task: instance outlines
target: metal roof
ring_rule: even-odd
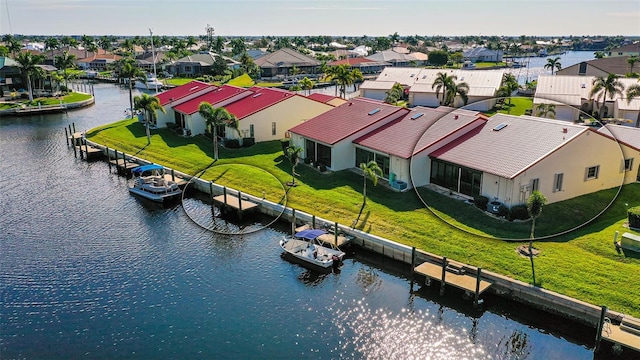
[[[608,124],[598,129],[598,132],[615,137],[616,140],[639,151],[640,151],[640,128],[618,125]]]
[[[359,87],[360,89],[371,90],[390,90],[396,82],[384,81],[379,81],[365,80]]]

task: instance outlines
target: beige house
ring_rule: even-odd
[[[527,116],[518,117],[497,113],[484,124],[460,139],[431,153],[431,182],[461,193],[461,179],[465,177],[478,178],[480,194],[509,207],[524,203],[534,189],[542,192],[550,204],[635,181],[632,176],[625,175],[637,173],[637,149],[629,148],[626,156],[615,139],[589,127],[559,121]],[[623,167],[628,158],[631,164],[627,171]]]
[[[606,54],[611,57],[622,56],[640,56],[640,41],[636,41],[636,42],[617,48],[612,49]]]
[[[624,183],[627,184],[636,181],[640,181],[640,128],[634,128],[626,126],[608,124],[598,130],[600,133],[614,137],[620,146],[623,156],[623,161],[620,165],[621,172],[624,171]]]
[[[602,106],[602,99],[597,102],[589,95],[593,86],[594,76],[543,75],[538,78],[537,89],[533,100],[534,109],[540,104],[555,104],[555,119],[569,121],[577,121],[582,117],[588,118],[593,111],[599,111],[599,107]],[[623,95],[615,94],[612,99],[607,93],[605,105],[604,117],[612,118],[626,125],[638,127],[638,113],[640,109],[636,99],[628,103],[625,97],[626,89],[630,86],[637,83],[637,79],[631,78],[619,78],[624,87]]]

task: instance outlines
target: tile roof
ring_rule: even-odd
[[[438,159],[481,171],[497,175],[504,178],[513,178],[548,155],[584,132],[593,131],[590,128],[561,121],[532,117],[520,117],[503,114],[497,114],[488,119],[485,125],[470,132],[460,138],[430,154]],[[502,124],[507,125],[498,131],[493,129]],[[535,146],[523,146],[523,144],[535,144]]]
[[[435,92],[431,87],[436,78],[438,73],[445,73],[450,76],[454,74],[457,78],[457,83],[466,82],[469,86],[469,96],[493,96],[496,90],[501,86],[504,70],[480,70],[442,69],[399,68],[386,67],[377,78],[376,81],[385,81],[398,82],[404,85],[410,86],[414,91],[425,92]],[[417,86],[414,90],[414,86]]]
[[[328,63],[327,65],[331,66],[335,66],[343,64],[351,65],[352,66],[357,64],[368,63],[376,63],[375,61],[365,58],[357,57],[359,58],[348,58],[340,60],[338,60]]]
[[[395,84],[395,82],[389,81],[379,81],[365,80],[359,87],[360,89],[369,90],[388,90],[392,89]]]
[[[314,93],[309,95],[308,94],[307,98],[320,102],[325,103],[327,103],[339,97],[320,93]]]
[[[246,117],[271,106],[277,103],[297,95],[294,93],[284,90],[270,88],[254,87],[248,89],[253,92],[253,94],[225,106],[226,109],[240,120]]]
[[[353,143],[384,153],[408,159],[420,148],[424,148],[425,144],[434,142],[463,126],[467,125],[478,118],[478,113],[462,110],[451,112],[455,109],[444,107],[436,109],[418,106],[413,108],[404,116],[365,135],[355,140]],[[422,145],[417,147],[418,142]],[[455,117],[454,113],[460,115]]]
[[[603,71],[607,73],[611,73],[616,74],[623,76],[629,71],[629,65],[627,60],[630,56],[616,56],[612,57],[607,57],[599,59],[594,59],[582,62],[562,69],[557,71],[555,75],[562,75],[576,73],[580,70],[574,70],[580,67],[582,63],[586,63],[589,67],[593,67]]]
[[[617,141],[633,148],[640,151],[640,128],[636,128],[628,126],[616,125],[608,124],[598,129],[598,132],[608,135],[613,135]]]
[[[344,139],[353,134],[390,117],[396,118],[405,115],[409,110],[380,102],[362,98],[354,98],[348,102],[315,117],[290,129],[291,133],[295,133],[307,138],[331,145],[336,143]]]
[[[203,91],[210,88],[214,88],[216,87],[203,82],[197,81],[192,81],[188,83],[168,90],[161,93],[155,96],[160,100],[160,105],[163,106],[167,104],[172,101],[180,99],[192,94]]]
[[[224,85],[224,86],[203,92],[203,94],[197,97],[175,107],[174,109],[185,114],[192,114],[197,113],[200,103],[205,102],[214,105],[223,101],[227,100],[232,97],[246,92],[248,97],[250,91],[242,88],[228,85]]]
[[[270,67],[275,68],[284,66],[285,67],[289,67],[294,65],[299,66],[316,66],[320,65],[320,62],[294,50],[289,48],[284,48],[277,51],[265,55],[253,61],[260,67]]]

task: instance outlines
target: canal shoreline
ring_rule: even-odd
[[[91,96],[91,98],[82,101],[67,103],[62,102],[58,105],[33,106],[12,108],[3,110],[0,110],[0,116],[23,116],[40,115],[53,113],[66,112],[69,110],[75,110],[84,108],[95,104],[95,96],[90,94],[86,94]]]
[[[574,321],[595,328],[597,333],[601,331],[605,317],[613,324],[619,324],[623,318],[635,321],[639,320],[619,312],[595,305],[526,283],[489,271],[466,264],[462,264],[469,273],[475,277],[480,270],[482,279],[492,283],[489,292],[512,301],[526,304],[554,315]],[[411,266],[412,283],[426,284],[426,279],[414,273],[415,265],[425,262],[440,264],[447,259],[441,256],[401,244],[388,239],[335,223],[335,227],[341,232],[354,237],[351,245],[370,251]],[[334,222],[279,204],[242,192],[242,197],[259,204],[258,211],[266,215],[276,217],[292,223],[293,227],[314,222],[321,224],[334,224]],[[212,196],[220,195],[226,192],[232,195],[237,195],[238,191],[221,186],[210,181],[200,179],[176,170],[169,169],[178,177],[189,179],[187,186],[192,186],[200,192]],[[117,152],[101,144],[85,139],[86,144],[102,150],[110,158],[115,158]],[[120,153],[122,157],[140,164],[149,164],[149,161],[131,155]],[[596,348],[599,344],[600,334],[596,334]]]

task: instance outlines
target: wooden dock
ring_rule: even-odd
[[[224,194],[216,196],[212,198],[212,205],[218,207],[222,214],[226,214],[230,212],[230,211],[234,211],[238,216],[241,219],[245,213],[255,210],[259,207],[259,204],[242,197],[241,193],[238,194],[238,196],[229,194],[226,193],[226,188],[224,188]]]
[[[108,161],[110,164],[115,166],[119,174],[131,175],[131,170],[141,165],[135,162],[127,161],[126,161],[122,159],[112,159]]]
[[[639,352],[640,352],[640,321],[634,319],[632,320],[626,317],[625,317],[619,325],[615,325],[608,322],[602,327],[602,338],[609,341]]]
[[[95,160],[102,158],[104,154],[103,150],[92,146],[86,145],[77,146],[77,149],[80,154],[80,157],[83,158],[88,161]]]
[[[326,230],[329,232],[326,234],[321,235],[316,239],[323,245],[328,245],[332,247],[338,247],[349,244],[352,241],[353,237],[340,234],[336,237],[334,232],[330,230]],[[306,230],[312,229],[312,226],[308,224],[305,224],[294,229],[296,233],[301,231]]]
[[[463,290],[467,292],[475,293],[479,295],[488,289],[492,284],[491,282],[484,280],[480,280],[478,285],[478,278],[477,274],[471,274],[467,273],[466,269],[470,269],[466,265],[452,261],[444,259],[446,262],[446,266],[437,263],[427,262],[421,264],[414,269],[415,273],[425,276],[427,280],[434,279],[442,282],[444,280],[441,289],[444,289],[444,284],[447,284]]]
[[[173,181],[177,183],[177,184],[180,188],[184,188],[188,182],[189,181],[181,177],[176,176],[172,176],[171,173],[165,173],[164,175],[164,179],[167,181]]]

